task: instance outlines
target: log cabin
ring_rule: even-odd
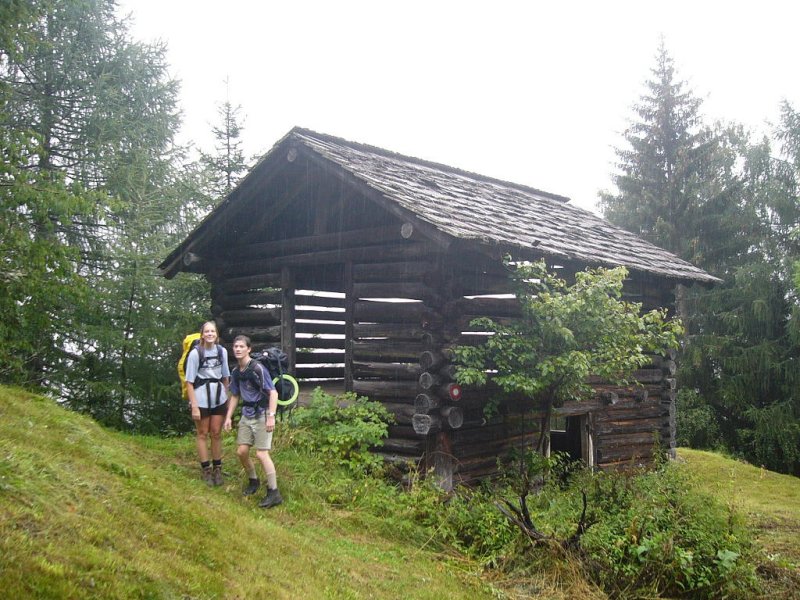
[[[295,127],[274,145],[241,182],[165,259],[159,268],[168,279],[180,272],[201,273],[211,284],[211,312],[226,343],[241,333],[250,336],[256,349],[279,344],[290,356],[291,368],[305,389],[319,386],[333,394],[349,391],[382,403],[396,418],[379,453],[400,472],[416,469],[431,472],[445,488],[491,476],[512,446],[538,439],[529,406],[503,398],[498,415],[487,419],[482,408],[497,393],[489,388],[466,390],[454,382],[453,346],[480,343],[482,333],[469,324],[474,317],[510,318],[519,311],[503,259],[545,261],[565,278],[590,266],[625,266],[629,273],[625,289],[626,299],[640,302],[645,310],[665,306],[674,312],[675,290],[684,285],[711,285],[718,280],[700,269],[574,205],[566,197]],[[601,469],[648,463],[656,452],[675,453],[675,356],[654,356],[650,365],[636,373],[637,385],[620,389],[594,381],[595,397],[558,407],[551,431],[551,447]]]

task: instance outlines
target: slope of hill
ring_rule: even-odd
[[[686,462],[698,487],[715,497],[734,511],[745,515],[754,530],[758,544],[772,557],[800,569],[800,478],[777,473],[746,463],[728,458],[718,453],[680,448],[678,452],[678,459]]]
[[[0,591],[7,598],[347,598],[601,598],[605,595],[569,565],[551,565],[553,573],[486,574],[478,565],[460,557],[435,551],[428,532],[383,511],[372,515],[353,512],[353,503],[338,503],[308,482],[311,471],[325,468],[288,450],[275,452],[286,504],[268,511],[257,508],[258,497],[242,498],[240,470],[234,459],[233,437],[225,437],[227,485],[210,490],[199,480],[192,437],[171,439],[130,436],[105,429],[90,419],[60,408],[54,401],[0,385]],[[679,458],[693,475],[696,485],[748,517],[759,545],[765,549],[761,571],[770,598],[794,598],[800,583],[800,479],[779,475],[711,453],[679,449]],[[353,498],[360,490],[348,490]]]
[[[286,505],[267,511],[257,508],[257,499],[240,496],[239,466],[228,462],[229,484],[210,490],[197,478],[191,439],[169,440],[138,438],[106,430],[88,418],[63,410],[55,402],[14,389],[0,387],[0,589],[6,598],[479,598],[493,595],[476,574],[478,569],[411,544],[338,527],[335,511],[327,507],[308,515],[291,512],[292,481],[284,478]],[[227,447],[227,457],[234,459],[232,448]]]

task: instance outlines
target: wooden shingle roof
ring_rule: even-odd
[[[441,232],[453,237],[506,248],[525,250],[535,248],[537,253],[556,259],[608,266],[621,266],[671,279],[712,283],[720,280],[691,264],[584,209],[570,204],[567,198],[525,186],[502,181],[302,129],[296,128],[290,134],[294,140],[320,156],[337,165]]]
[[[236,197],[243,187],[274,159],[284,157],[291,148],[344,173],[370,190],[380,201],[449,238],[472,241],[523,256],[527,253],[564,261],[606,266],[624,266],[629,269],[683,282],[716,283],[718,279],[698,268],[587,211],[569,203],[568,198],[529,187],[499,180],[300,128],[294,128],[278,142],[222,204],[218,206],[160,266],[166,274],[174,274],[182,253],[192,248],[194,242],[213,226],[214,220],[232,202],[244,199]]]

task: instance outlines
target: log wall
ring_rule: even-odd
[[[225,343],[242,333],[252,338],[255,351],[278,344],[288,353],[298,380],[310,384],[340,381],[345,389],[381,402],[396,417],[383,448],[376,449],[402,476],[409,468],[432,469],[444,488],[492,475],[507,452],[523,443],[536,443],[540,434],[534,408],[526,399],[503,397],[496,388],[463,389],[456,383],[452,349],[458,345],[482,343],[487,334],[471,325],[472,319],[484,315],[501,322],[519,316],[519,309],[500,259],[459,248],[448,251],[416,238],[413,226],[406,224],[267,242],[252,241],[245,252],[235,248],[232,256],[247,256],[247,260],[231,260],[207,275],[212,285],[212,312]],[[591,449],[590,462],[602,468],[613,468],[650,461],[657,442],[674,452],[675,363],[672,357],[653,357],[652,363],[635,374],[638,385],[622,388],[591,379],[598,395],[589,401],[564,405],[556,413],[565,417],[579,416]],[[658,281],[632,280],[626,289],[626,299],[643,303],[645,309],[672,305],[671,289]],[[490,399],[500,399],[500,413],[489,420],[482,410]]]

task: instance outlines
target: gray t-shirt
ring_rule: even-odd
[[[194,385],[198,408],[212,409],[226,402],[228,398],[224,385],[221,381],[211,381],[205,384],[202,380],[219,380],[230,376],[227,350],[219,345],[219,358],[217,347],[211,349],[203,348],[204,360],[201,368],[199,357],[200,347],[193,348],[188,355],[186,367],[186,381]]]

